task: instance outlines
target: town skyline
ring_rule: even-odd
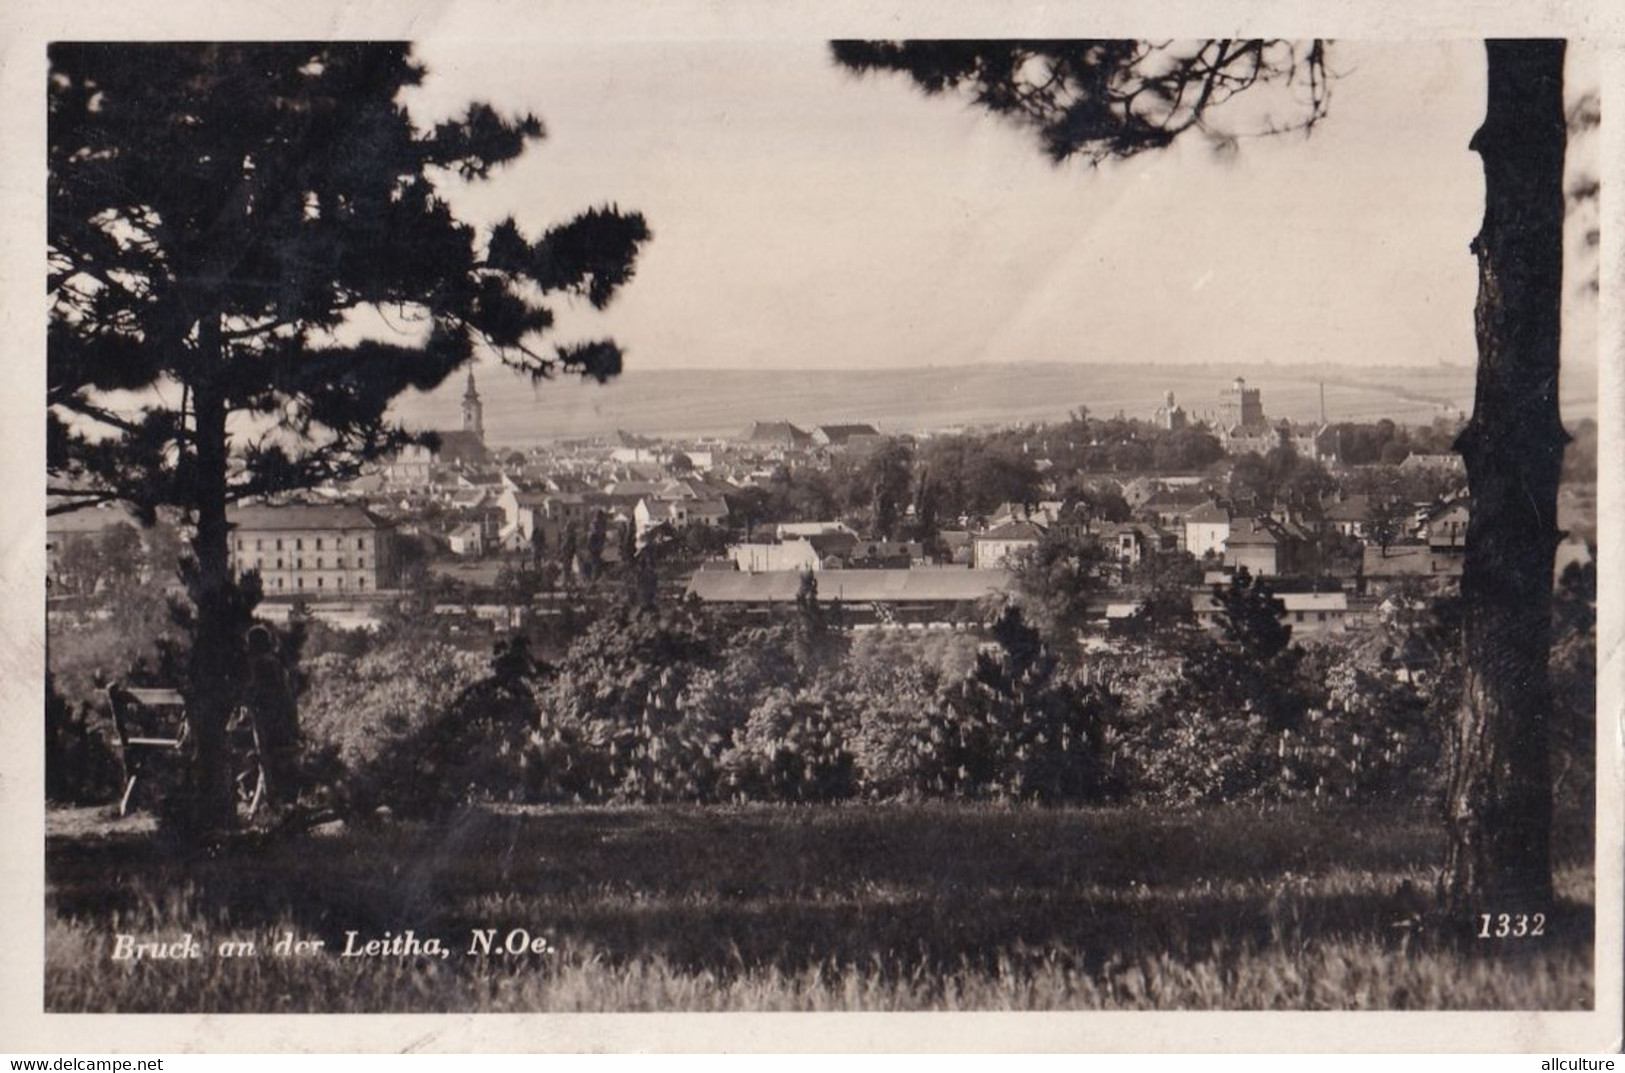
[[[1254,365],[1160,366],[1151,369],[1057,364],[1042,365],[934,367],[842,371],[753,369],[645,370],[634,367],[606,386],[567,378],[535,386],[483,368],[476,373],[492,442],[515,446],[625,432],[672,438],[731,434],[753,420],[782,420],[805,425],[862,420],[892,434],[1063,421],[1080,406],[1095,415],[1149,419],[1169,391],[1197,421],[1219,410],[1221,393],[1238,376],[1263,389],[1269,417],[1309,422],[1375,422],[1386,418],[1405,425],[1427,425],[1437,417],[1458,418],[1471,409],[1474,375],[1468,367],[1422,369],[1274,368]],[[409,428],[453,428],[466,381],[460,376],[429,395],[399,399],[394,412]],[[1564,416],[1569,425],[1598,416],[1596,383],[1565,377]]]

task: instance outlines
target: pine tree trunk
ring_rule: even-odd
[[[1456,444],[1466,461],[1471,509],[1462,582],[1464,687],[1451,737],[1447,806],[1450,840],[1443,887],[1448,907],[1457,923],[1476,925],[1479,914],[1546,912],[1552,899],[1550,844],[1551,794],[1548,730],[1551,695],[1548,669],[1557,490],[1566,435],[1557,413],[1564,201],[1562,186],[1566,136],[1563,94],[1563,41],[1488,41],[1488,103],[1485,121],[1472,142],[1485,171],[1485,217],[1473,247],[1481,271],[1475,318],[1479,360],[1473,417]]]
[[[197,567],[190,588],[195,611],[188,704],[192,748],[185,834],[198,839],[233,827],[235,819],[231,753],[227,739],[227,724],[236,702],[240,648],[238,616],[229,553],[229,533],[226,515],[227,469],[226,406],[213,375],[207,372],[195,379],[194,390],[197,529],[192,543]],[[221,343],[218,319],[206,318],[199,325],[201,364],[208,370],[218,369]]]

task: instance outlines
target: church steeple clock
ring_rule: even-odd
[[[473,371],[470,370],[467,377],[467,384],[462,403],[463,431],[474,433],[483,442],[484,433],[483,424],[483,406],[476,388]]]

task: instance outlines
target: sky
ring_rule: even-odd
[[[431,121],[475,99],[542,117],[549,137],[489,182],[447,191],[464,217],[487,223],[512,214],[531,235],[594,204],[641,210],[654,232],[631,283],[607,312],[562,307],[557,340],[611,336],[626,349],[628,368],[740,367],[823,368],[1034,362],[1472,364],[1476,265],[1467,248],[1482,215],[1482,167],[1466,146],[1483,113],[1484,79],[1481,43],[1335,43],[1330,114],[1311,134],[1244,139],[1237,154],[1221,155],[1200,139],[1103,167],[1050,164],[1031,135],[952,96],[927,99],[899,75],[859,77],[835,66],[823,40],[536,43],[428,41],[417,50],[430,75],[408,102],[419,121]],[[1565,364],[1594,364],[1593,302],[1580,298],[1566,328]],[[1586,79],[1575,56],[1570,85]]]

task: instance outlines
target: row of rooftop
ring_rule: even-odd
[[[727,543],[704,572],[731,569],[747,575],[808,570],[952,567],[999,572],[1052,529],[1097,540],[1124,566],[1134,566],[1150,554],[1179,551],[1267,576],[1289,575],[1322,564],[1317,546],[1329,532],[1370,543],[1368,497],[1342,496],[1323,501],[1312,523],[1286,514],[1268,514],[1219,500],[1201,477],[1141,477],[1111,482],[1134,512],[1129,523],[1104,523],[1062,500],[1006,506],[985,519],[966,519],[937,531],[928,542],[872,540],[835,521],[759,527],[733,515],[729,498],[774,473],[762,464],[795,452],[865,451],[886,439],[872,424],[844,423],[801,428],[786,420],[752,422],[736,439],[672,444],[623,432],[607,443],[562,445],[521,455],[486,445],[482,403],[471,373],[463,401],[463,428],[438,433],[439,446],[409,449],[356,480],[315,490],[305,502],[251,505],[234,510],[233,551],[241,568],[260,569],[272,594],[345,595],[388,588],[393,582],[395,535],[425,536],[455,558],[557,547],[570,526],[582,532],[598,518],[640,546],[656,526],[681,531],[697,526],[716,531]],[[1457,570],[1466,521],[1466,504],[1453,500],[1419,509],[1395,547],[1384,546],[1365,568],[1366,576],[1400,573],[1449,574]],[[1233,435],[1291,435],[1290,427],[1265,422],[1260,393],[1238,379],[1225,397],[1236,417]],[[93,511],[53,518],[52,546],[59,549],[75,527],[105,512]],[[1457,456],[1410,456],[1407,466],[1459,473]],[[1170,394],[1157,416],[1172,428],[1185,419]]]

